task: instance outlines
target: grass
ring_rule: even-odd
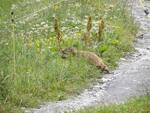
[[[75,46],[79,49],[85,50],[92,51],[96,53],[103,58],[104,62],[109,65],[110,69],[114,69],[117,65],[117,61],[127,53],[133,51],[133,44],[135,35],[137,31],[137,27],[134,23],[132,16],[127,12],[125,5],[126,5],[126,1],[118,0],[113,1],[107,0],[87,0],[89,1],[84,0],[64,2],[58,5],[55,5],[43,11],[38,13],[35,17],[28,15],[33,12],[41,9],[41,7],[48,5],[49,2],[56,2],[54,1],[42,0],[38,2],[35,0],[29,2],[24,0],[21,2],[18,0],[13,1],[11,0],[3,0],[4,4],[0,4],[0,9],[1,13],[0,20],[1,18],[0,31],[0,48],[2,48],[0,51],[0,104],[4,111],[11,113],[17,113],[21,112],[20,107],[35,107],[43,102],[50,101],[62,100],[74,95],[78,94],[83,88],[88,87],[89,83],[102,76],[101,72],[95,67],[87,63],[84,59],[80,59],[75,57],[70,57],[65,60],[61,59],[60,54],[58,51],[57,43],[56,34],[53,29],[53,16],[56,16],[61,24],[60,23],[60,28],[63,33],[62,35],[65,42],[60,46],[65,47]],[[92,39],[95,43],[90,47],[86,47],[81,39],[82,35],[85,31],[88,16],[91,16],[93,21],[92,35]],[[105,28],[103,34],[103,40],[99,42],[96,40],[98,28],[97,23],[100,17],[103,17],[105,24]],[[12,25],[10,22],[11,18],[10,16],[11,8],[12,4],[17,4],[13,10],[15,15],[15,23],[14,30],[12,30]],[[14,62],[13,58],[14,52],[16,55],[15,60],[16,65],[14,68],[13,62]],[[15,39],[15,52],[13,46],[13,38]],[[16,70],[15,75],[13,68],[17,69]],[[12,33],[15,35],[12,37]]]
[[[100,106],[102,107],[98,106],[93,108],[86,108],[81,110],[75,113],[149,113],[150,111],[150,94],[146,94],[146,95],[130,99],[129,101],[123,104],[116,105],[116,104],[111,105],[107,106]]]

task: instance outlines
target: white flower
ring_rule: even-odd
[[[53,47],[49,46],[48,45],[48,49],[51,49]]]
[[[13,3],[11,8],[12,10],[16,9],[16,5],[14,4]]]
[[[42,52],[44,52],[46,50],[42,48],[41,51]]]
[[[33,31],[37,29],[35,28],[31,28]]]
[[[45,23],[46,22],[41,22],[41,25],[44,25]]]
[[[9,43],[5,43],[6,47],[8,44]]]
[[[36,2],[40,2],[40,0],[36,0]]]
[[[50,28],[49,27],[48,24],[45,24],[43,27],[46,29]]]

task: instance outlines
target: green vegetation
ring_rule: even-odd
[[[149,113],[150,111],[150,94],[147,94],[147,95],[139,97],[132,99],[131,99],[127,102],[123,104],[115,105],[106,106],[98,107],[98,106],[94,108],[87,108],[86,110],[86,108],[77,112],[78,113]]]
[[[126,1],[120,0],[71,0],[57,4],[53,3],[58,1],[52,0],[49,2],[49,0],[40,0],[42,1],[34,0],[1,0],[4,1],[0,5],[0,49],[0,105],[6,112],[13,113],[19,113],[21,107],[32,107],[46,101],[62,100],[78,93],[91,82],[102,75],[99,70],[82,59],[71,57],[65,60],[61,58],[61,53],[57,50],[59,49],[56,37],[57,34],[54,30],[54,17],[58,18],[59,27],[62,38],[64,40],[61,44],[62,48],[74,46],[81,50],[87,50],[95,52],[102,57],[105,63],[113,70],[117,65],[117,61],[127,53],[133,51],[133,45],[134,37],[137,31],[137,27],[134,23],[133,19],[126,10]],[[82,40],[82,36],[86,30],[87,17],[91,16],[93,25],[91,32],[92,32],[92,46],[87,47]],[[102,33],[102,40],[97,42],[98,22],[102,16],[105,26],[105,27]],[[36,15],[30,13],[38,11],[49,4],[55,4],[43,11],[38,12]],[[11,18],[10,11],[14,11],[14,24],[10,23]],[[13,6],[11,10],[11,6]]]

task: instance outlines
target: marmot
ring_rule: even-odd
[[[94,65],[99,69],[104,72],[109,73],[110,73],[107,65],[102,62],[104,61],[93,52],[85,51],[76,50],[78,49],[72,47],[71,48],[67,48],[63,50],[62,49],[63,56],[62,54],[62,58],[67,58],[67,55],[71,54],[78,57],[81,57],[88,61],[89,63]]]

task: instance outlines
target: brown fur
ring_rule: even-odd
[[[2,108],[0,106],[0,113],[5,113],[7,112],[4,112]]]
[[[94,52],[84,51],[80,51],[75,48],[67,48],[62,51],[64,55],[72,54],[72,55],[81,57],[88,61],[89,63],[94,65],[99,69],[108,73],[109,73],[108,66],[102,62],[104,61],[99,57],[98,58],[98,54],[97,56]],[[68,57],[66,56],[67,57],[62,57],[64,58]]]

